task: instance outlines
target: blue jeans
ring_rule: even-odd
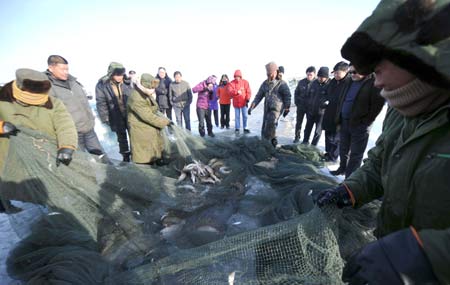
[[[242,111],[243,126],[243,129],[247,129],[247,109],[249,109],[245,106],[241,108],[235,108],[235,129],[240,129],[240,115]]]

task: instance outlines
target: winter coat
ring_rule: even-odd
[[[126,112],[122,113],[119,106],[118,99],[113,90],[111,84],[111,80],[102,78],[99,81],[96,86],[96,101],[97,111],[99,115],[100,119],[102,123],[106,123],[110,125],[112,131],[122,131],[127,129],[126,120],[127,117]],[[122,98],[122,102],[126,108],[128,97],[130,96],[132,89],[129,85],[121,84]]]
[[[56,138],[58,148],[63,148],[61,147],[76,149],[78,142],[77,132],[73,121],[62,101],[53,97],[49,97],[49,101],[43,106],[39,106],[27,105],[23,103],[18,103],[13,96],[12,85],[12,81],[4,86],[0,93],[0,120],[12,123],[19,129],[22,127],[40,131]],[[2,168],[8,151],[9,141],[8,137],[0,137],[0,171]]]
[[[310,89],[311,83],[315,80],[309,81],[308,81],[306,77],[298,82],[297,86],[294,93],[294,102],[298,109],[302,110],[302,111],[306,112],[307,105],[309,92],[309,87]]]
[[[217,89],[218,89],[217,85],[214,85],[213,93],[211,97],[210,96],[209,105],[209,109],[212,110],[218,110],[218,102]]]
[[[182,109],[186,106],[191,104],[192,102],[192,91],[189,84],[185,81],[182,80],[180,83],[175,82],[177,81],[172,81],[169,86],[169,94],[170,102],[172,106],[177,108]]]
[[[322,124],[322,129],[329,132],[336,132],[337,128],[336,117],[338,110],[339,102],[344,90],[348,84],[352,81],[351,76],[347,75],[339,81],[333,78],[330,82],[327,89],[326,100],[329,102],[325,109]]]
[[[164,79],[160,78],[159,74],[155,77],[160,80],[159,86],[155,89],[157,100],[159,107],[163,109],[167,109],[172,107],[170,101],[169,95],[169,91],[170,83],[172,82],[171,78],[170,78],[166,75]]]
[[[378,115],[381,111],[383,107],[385,100],[380,94],[380,89],[374,86],[374,78],[370,77],[366,77],[363,81],[362,85],[359,90],[354,102],[352,106],[350,122],[350,126],[354,127],[358,126],[362,124],[366,126],[370,126],[375,120]],[[341,123],[341,114],[342,108],[346,95],[351,84],[350,83],[345,86],[342,94],[336,114],[335,120],[338,125]]]
[[[154,98],[145,94],[139,90],[133,90],[127,103],[128,125],[129,123],[130,140],[133,162],[138,163],[149,163],[161,158],[164,145],[161,129],[169,125],[170,120],[161,113],[159,111],[159,106]]]
[[[231,96],[228,91],[227,87],[228,83],[224,86],[222,85],[217,88],[217,95],[219,99],[219,104],[224,105],[230,105],[231,103]]]
[[[280,112],[284,109],[290,108],[291,98],[291,94],[288,86],[285,81],[281,80],[275,80],[271,81],[266,80],[262,84],[252,103],[256,107],[260,102],[265,97],[264,110],[275,110],[278,112]]]
[[[352,174],[345,182],[355,197],[357,207],[375,199],[383,197],[383,203],[379,213],[376,233],[376,237],[382,237],[399,230],[412,226],[418,231],[425,253],[432,265],[434,272],[442,284],[450,284],[450,213],[450,177],[449,173],[450,165],[450,103],[430,114],[412,118],[404,117],[394,109],[389,108],[383,125],[383,131],[376,143],[375,147],[370,150],[363,166]],[[441,96],[450,96],[450,91],[437,91],[442,92]]]
[[[239,71],[235,71],[235,76],[240,76],[241,78],[239,81],[235,79],[230,82],[227,84],[228,92],[232,98],[233,100],[233,107],[236,108],[243,108],[250,101],[251,97],[251,90],[248,81],[244,79],[242,79],[242,75]],[[241,94],[238,93],[240,90]]]
[[[306,105],[307,113],[311,115],[323,115],[325,111],[326,104],[325,103],[327,100],[327,90],[330,80],[325,81],[324,83],[320,83],[318,79],[315,79],[311,84],[309,91],[307,95],[307,100]]]
[[[52,87],[50,91],[50,95],[59,99],[63,102],[67,110],[71,115],[77,129],[78,133],[86,133],[94,129],[95,119],[88,101],[87,95],[83,87],[76,79],[76,78],[70,75],[66,81],[62,81],[55,78],[53,76],[49,71],[45,72],[52,84]]]
[[[281,80],[275,80],[271,81],[266,80],[262,84],[252,103],[255,107],[259,104],[262,99],[265,98],[264,107],[264,111],[263,124],[261,130],[261,137],[270,141],[276,137],[276,129],[279,117],[280,117],[284,109],[290,108],[291,94],[288,86],[285,81]]]
[[[209,104],[210,96],[211,98],[213,92],[208,90],[207,87],[206,80],[205,80],[196,85],[192,90],[194,93],[198,93],[197,104],[197,108],[208,110],[209,108]]]

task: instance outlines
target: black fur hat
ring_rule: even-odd
[[[41,94],[48,93],[51,87],[51,83],[48,78],[44,73],[30,69],[23,68],[16,70],[16,84],[19,89],[33,93]]]

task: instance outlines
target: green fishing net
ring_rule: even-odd
[[[20,201],[26,210],[8,216],[21,241],[11,250],[8,259],[8,272],[14,278],[32,284],[310,284],[338,284],[345,260],[351,253],[373,239],[374,218],[381,203],[374,202],[359,210],[348,209],[340,210],[334,207],[319,209],[313,204],[313,197],[322,190],[337,185],[335,180],[323,174],[321,157],[317,149],[305,146],[284,146],[275,150],[270,144],[256,137],[244,136],[236,140],[223,137],[205,140],[176,127],[165,131],[164,166],[153,166],[117,163],[104,164],[98,157],[77,151],[70,165],[56,166],[56,148],[54,140],[38,132],[24,129],[16,136],[10,138],[8,155],[1,173],[0,193],[2,200]]]

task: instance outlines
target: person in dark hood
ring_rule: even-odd
[[[381,96],[385,98],[389,106],[383,125],[383,130],[375,145],[369,152],[363,166],[354,172],[338,187],[320,192],[317,201],[318,206],[335,205],[342,207],[352,206],[357,208],[373,200],[382,198],[382,205],[378,215],[376,233],[377,240],[366,245],[349,259],[343,272],[343,281],[353,284],[450,284],[450,193],[449,189],[450,181],[450,56],[450,0],[439,1],[413,0],[401,1],[382,0],[374,11],[347,40],[341,50],[342,56],[351,62],[359,74],[366,75],[375,72],[375,86],[381,89]]]
[[[96,86],[96,106],[101,122],[108,125],[115,134],[116,132],[119,145],[119,152],[122,154],[124,162],[130,162],[130,158],[131,154],[128,141],[128,137],[127,112],[126,107],[127,101],[131,93],[132,89],[130,85],[124,83],[125,69],[122,64],[115,62],[111,62],[108,68],[107,75],[103,76],[98,82]]]

